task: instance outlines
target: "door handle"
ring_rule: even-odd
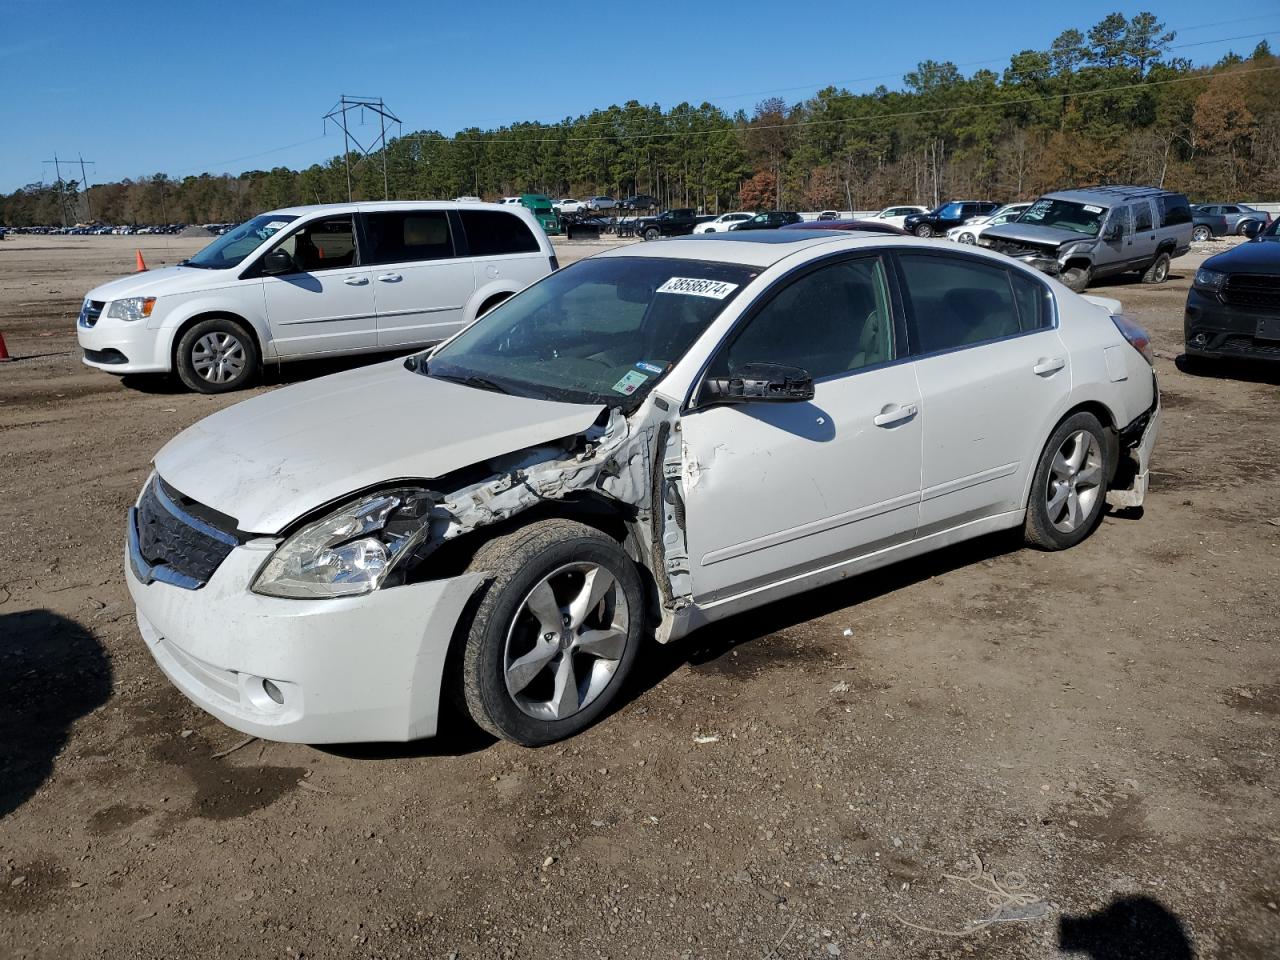
[[[383,282],[397,282],[402,279],[402,275],[395,273],[389,273],[387,274],[379,275],[377,279]]]
[[[916,404],[889,404],[884,407],[881,412],[873,418],[873,423],[878,426],[887,427],[909,420],[917,415],[918,409]]]
[[[1057,357],[1052,358],[1040,358],[1033,367],[1033,373],[1039,376],[1049,376],[1061,370],[1066,366],[1066,362],[1065,358]]]
[[[348,285],[357,286],[364,285],[369,282],[367,277],[361,276],[351,276],[344,278],[343,282]]]

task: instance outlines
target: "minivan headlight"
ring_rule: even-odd
[[[394,569],[427,536],[430,510],[437,498],[421,488],[401,488],[365,496],[296,531],[280,545],[255,579],[251,589],[256,593],[280,598],[317,599],[364,594],[379,588]]]
[[[152,314],[156,301],[156,297],[132,297],[112,301],[107,311],[107,317],[129,321],[134,321],[147,318]]]
[[[1195,287],[1215,293],[1220,291],[1224,285],[1228,275],[1218,271],[1200,268],[1195,275],[1194,282]]]

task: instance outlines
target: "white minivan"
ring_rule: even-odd
[[[498,303],[559,267],[550,242],[526,208],[482,203],[388,201],[294,207],[262,214],[220,236],[196,255],[172,267],[126,276],[92,289],[82,304],[76,329],[85,364],[113,374],[161,374],[175,371],[189,389],[212,394],[247,386],[264,362],[410,349],[445,340]]]

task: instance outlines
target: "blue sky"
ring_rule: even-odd
[[[1280,51],[1280,5],[1271,0],[1148,0],[1144,3],[957,0],[885,3],[740,0],[609,2],[337,3],[107,3],[0,0],[0,68],[7,90],[0,112],[0,192],[53,175],[52,156],[96,160],[89,179],[102,182],[161,171],[177,176],[321,162],[341,152],[341,133],[323,135],[321,117],[343,93],[382,96],[410,130],[492,126],[516,120],[554,120],[631,99],[663,105],[707,100],[732,111],[774,94],[795,101],[830,83],[862,92],[883,83],[893,88],[920,59],[953,60],[969,74],[983,62],[999,71],[1020,48],[1044,48],[1065,28],[1085,29],[1115,9],[1130,15],[1151,8],[1178,34],[1179,53],[1198,63],[1215,61],[1230,49],[1247,55],[1263,35]]]

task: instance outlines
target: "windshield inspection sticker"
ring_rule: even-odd
[[[617,383],[613,385],[612,390],[620,394],[628,396],[632,394],[648,380],[648,376],[644,373],[635,370],[631,370],[626,373]]]
[[[654,376],[660,375],[663,371],[663,368],[657,365],[643,361],[639,361],[635,363],[635,367],[639,370]]]
[[[672,277],[657,289],[656,293],[668,293],[699,296],[720,300],[725,298],[738,288],[738,284],[729,283],[707,279],[676,277]]]
[[[1102,212],[1103,208],[1098,206],[1092,205],[1084,205],[1083,208],[1086,212],[1097,214]]]

